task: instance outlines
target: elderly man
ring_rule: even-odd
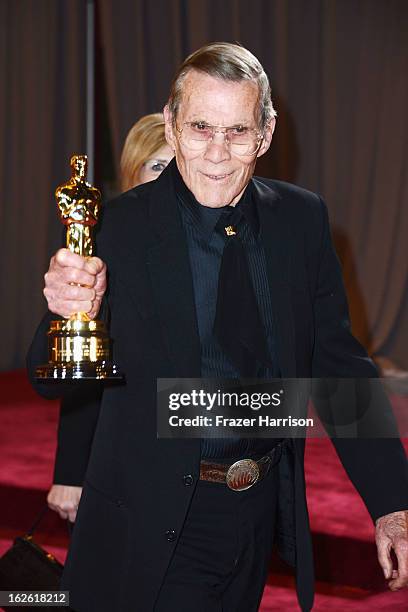
[[[184,612],[250,612],[258,609],[264,587],[272,544],[275,539],[282,556],[296,567],[298,597],[303,611],[313,608],[313,563],[305,494],[303,463],[304,440],[248,440],[236,439],[174,440],[156,439],[156,379],[160,377],[376,377],[375,367],[350,332],[346,301],[339,265],[331,244],[326,209],[319,196],[282,182],[252,178],[257,158],[268,150],[276,123],[267,76],[257,59],[248,50],[233,44],[215,43],[198,50],[183,63],[175,78],[165,112],[167,139],[176,157],[157,181],[135,188],[107,205],[97,244],[98,256],[87,261],[63,248],[51,260],[44,291],[50,311],[39,328],[30,353],[31,365],[45,360],[45,332],[50,318],[85,310],[92,317],[109,309],[115,361],[126,374],[126,385],[105,388],[62,586],[71,593],[71,606],[79,612],[129,611]],[[375,522],[379,561],[392,590],[408,584],[407,550],[408,482],[406,459],[399,439],[333,440],[341,460]],[[232,463],[250,457],[262,468],[259,482],[243,490],[225,480]],[[82,449],[81,438],[91,439],[86,409],[79,415],[78,446]],[[399,564],[393,571],[390,548],[394,548]]]

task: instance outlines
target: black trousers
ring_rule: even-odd
[[[266,579],[273,541],[276,512],[278,467],[273,465],[266,477],[247,491],[235,492],[223,484],[199,481],[184,527],[155,605],[154,612],[256,612],[259,607]]]

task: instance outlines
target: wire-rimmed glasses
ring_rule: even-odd
[[[237,125],[229,127],[210,125],[201,121],[194,121],[192,122],[184,122],[181,128],[176,127],[180,140],[185,146],[191,150],[199,151],[205,149],[208,144],[212,142],[216,133],[223,133],[225,142],[232,153],[241,156],[249,156],[255,154],[258,150],[263,138],[263,134],[259,130],[241,125]]]

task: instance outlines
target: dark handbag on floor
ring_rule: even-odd
[[[60,580],[64,566],[51,554],[34,541],[33,536],[34,531],[49,508],[45,507],[30,530],[23,536],[16,537],[13,544],[0,559],[0,591],[28,591],[32,590],[41,591],[59,590]],[[5,611],[16,612],[16,606],[4,607]],[[34,607],[35,610],[48,610],[49,608]],[[26,610],[31,608],[24,607],[20,610]],[[67,607],[59,609],[67,611]]]

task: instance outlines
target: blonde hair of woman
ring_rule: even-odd
[[[173,152],[166,141],[164,133],[164,121],[162,113],[156,113],[147,115],[143,117],[133,125],[128,134],[122,152],[120,164],[121,176],[121,190],[126,191],[137,185],[153,180],[161,173],[173,156]]]

